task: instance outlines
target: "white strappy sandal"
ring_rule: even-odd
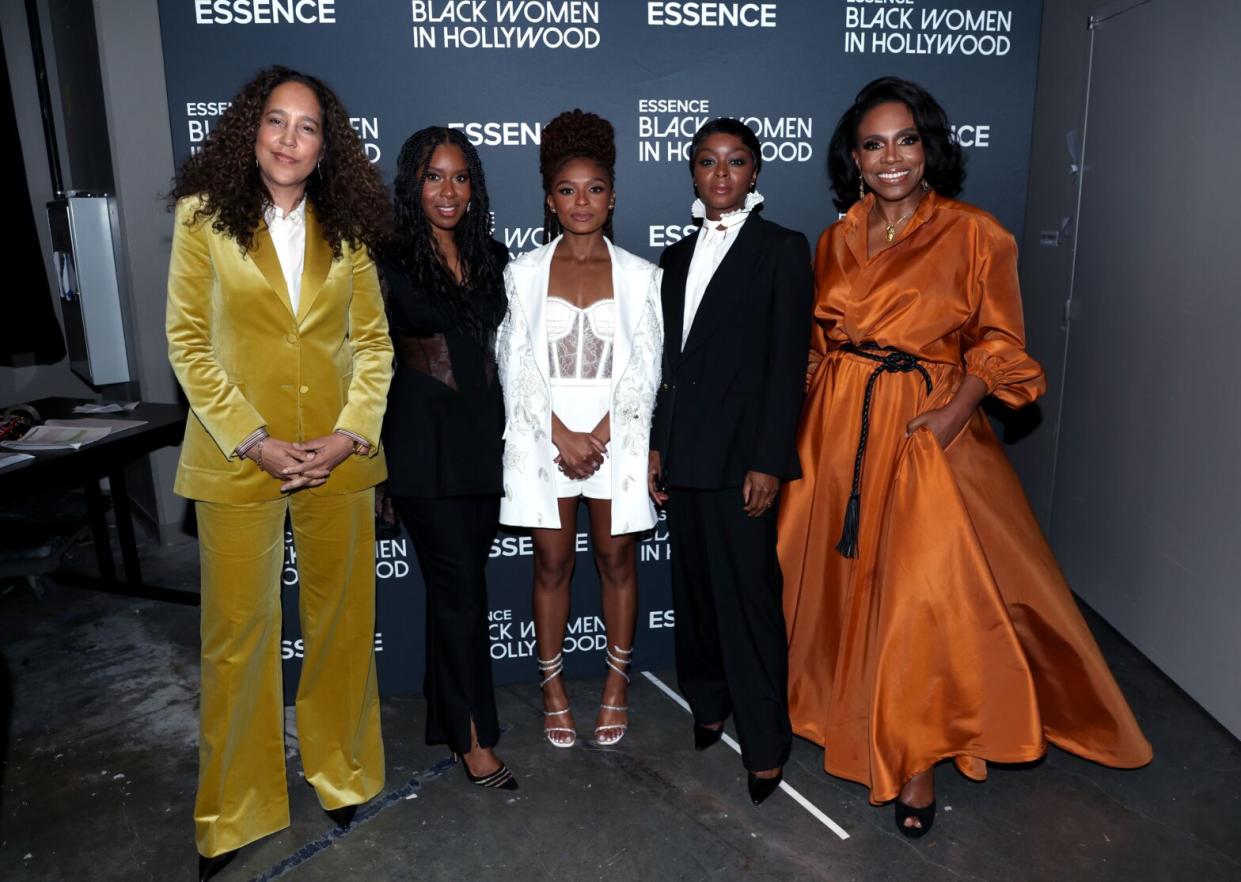
[[[627,670],[632,657],[633,648],[623,649],[614,645],[606,649],[606,666],[624,678],[627,685],[631,682]],[[597,725],[594,731],[594,742],[600,746],[612,746],[620,742],[627,732],[628,722]],[[628,706],[618,706],[601,703],[600,709],[627,713]]]
[[[575,728],[560,726],[544,726],[545,737],[554,748],[570,748],[576,744],[577,734]],[[540,683],[540,690],[557,677],[561,676],[564,668],[562,653],[558,653],[555,657],[549,660],[536,659],[540,674],[543,678]],[[563,709],[551,711],[543,710],[545,717],[554,717],[569,714],[571,707],[567,706]],[[557,733],[567,733],[567,738],[562,734],[557,737]]]

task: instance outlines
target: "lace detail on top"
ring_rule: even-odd
[[[396,349],[401,364],[427,375],[456,391],[457,386],[453,372],[452,363],[445,335],[440,332],[427,337],[396,335]]]
[[[615,300],[610,298],[598,301],[583,309],[561,298],[548,296],[546,307],[546,323],[549,346],[549,367],[552,381],[562,379],[585,380],[610,380],[612,367],[612,346],[615,323]]]

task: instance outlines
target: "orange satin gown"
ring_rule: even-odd
[[[970,779],[985,779],[986,761],[1023,762],[1043,756],[1048,740],[1087,759],[1124,769],[1149,763],[1152,752],[1088,630],[1006,457],[980,409],[944,449],[926,428],[907,438],[905,428],[912,417],[949,402],[966,373],[982,378],[991,394],[1012,407],[1031,402],[1046,390],[1042,369],[1025,351],[1014,239],[986,212],[930,192],[893,246],[869,259],[866,224],[874,196],[868,196],[821,236],[816,253],[817,290],[806,402],[797,440],[803,478],[786,485],[779,518],[779,551],[785,584],[784,605],[790,645],[789,708],[795,732],[824,746],[827,772],[867,785],[874,804],[894,799],[907,780],[949,756]],[[874,341],[919,357],[934,382],[930,394],[920,373],[883,373],[875,383],[862,479],[857,559],[846,559],[836,549],[851,488],[864,391],[876,363],[838,348],[847,342]]]

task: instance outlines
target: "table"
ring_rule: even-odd
[[[57,488],[81,486],[86,491],[99,571],[99,581],[73,577],[77,581],[112,592],[191,605],[199,604],[199,594],[144,584],[141,574],[131,506],[125,475],[125,467],[163,447],[179,445],[183,437],[187,410],[180,404],[141,403],[133,412],[106,414],[73,414],[74,406],[99,401],[54,397],[29,402],[45,420],[79,417],[97,417],[144,420],[144,425],[110,433],[107,437],[76,450],[68,449],[34,453],[34,459],[0,470],[0,494],[11,500]],[[118,581],[106,521],[107,504],[99,483],[105,476],[109,480],[125,578]]]

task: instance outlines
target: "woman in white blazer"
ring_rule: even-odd
[[[659,268],[611,244],[615,150],[612,125],[598,116],[577,110],[560,115],[543,129],[539,160],[546,194],[545,232],[548,244],[515,258],[505,270],[510,309],[498,332],[497,359],[505,401],[506,420],[501,523],[531,528],[534,547],[534,620],[544,700],[545,735],[555,747],[572,747],[577,738],[562,678],[562,652],[576,548],[576,515],[579,499],[585,498],[590,515],[592,545],[601,583],[608,672],[593,737],[598,744],[614,745],[627,731],[626,700],[637,608],[636,534],[652,528],[657,518],[646,487],[651,421],[660,373],[662,338]]]

